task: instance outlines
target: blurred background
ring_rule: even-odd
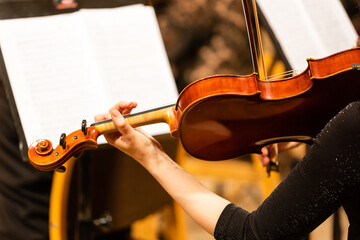
[[[241,1],[227,0],[194,0],[192,1],[157,0],[153,1],[162,35],[175,78],[180,92],[189,82],[211,75],[227,73],[245,75],[253,72],[248,39]],[[360,32],[360,5],[358,0],[341,0],[342,3],[346,10],[358,33]],[[278,54],[274,49],[272,41],[268,38],[266,29],[263,25],[261,31],[265,52],[273,55],[274,61],[281,60]]]
[[[108,146],[102,146],[97,151],[85,153],[82,159],[77,163],[71,182],[67,223],[68,239],[79,239],[74,232],[84,228],[82,234],[89,236],[86,240],[95,239],[100,240],[111,239],[154,240],[205,240],[213,238],[193,222],[170,198],[147,172],[134,161]],[[154,0],[149,3],[154,7],[171,67],[179,92],[190,83],[198,79],[217,74],[234,74],[245,75],[253,73],[248,37],[243,12],[241,0]],[[166,135],[157,137],[167,153],[183,167],[211,190],[249,211],[254,211],[304,155],[308,146],[302,145],[288,152],[280,154],[280,173],[274,172],[268,178],[265,168],[261,167],[256,155],[247,156],[223,162],[210,162],[200,161],[187,155],[178,142]],[[54,14],[60,13],[55,10],[51,1],[28,1],[23,5],[18,1],[8,1],[12,4],[1,4],[6,1],[0,0],[0,13],[4,18]],[[341,208],[337,213],[306,238],[313,240],[346,240],[348,223]],[[282,72],[288,69],[263,23],[260,20],[266,65],[270,74]],[[343,0],[341,1],[358,33],[360,33],[360,0]],[[79,2],[81,7],[114,7],[130,1],[111,1],[85,0]],[[47,195],[52,177],[47,176],[43,194]],[[44,179],[40,177],[35,182],[34,191],[39,191],[39,185]],[[22,175],[14,171],[14,180]],[[111,216],[112,221],[107,222],[107,216]],[[28,184],[20,185],[24,188],[28,188]],[[17,138],[13,145],[17,148]],[[94,226],[94,218],[99,225]],[[7,184],[4,179],[1,184]],[[48,207],[41,202],[44,208]],[[33,175],[39,174],[31,171]],[[15,187],[14,192],[19,190]]]

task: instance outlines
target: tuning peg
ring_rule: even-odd
[[[81,128],[84,135],[87,135],[87,121],[84,119],[82,122]]]
[[[66,137],[66,134],[64,133],[62,133],[60,139],[60,145],[62,148],[63,149],[67,148],[66,147],[66,139],[65,141]]]

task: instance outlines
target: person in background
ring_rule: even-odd
[[[52,178],[52,174],[48,172],[41,172],[34,169],[29,162],[23,162],[19,148],[19,140],[13,118],[10,109],[3,82],[4,79],[0,79],[0,164],[0,239],[9,240],[18,240],[27,239],[32,240],[49,239],[48,228],[48,222],[49,200]],[[51,1],[25,1],[3,0],[0,3],[0,19],[6,19],[47,15],[56,11]]]

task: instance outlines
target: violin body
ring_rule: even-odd
[[[319,133],[326,123],[348,104],[354,101],[360,100],[360,70],[352,64],[360,62],[360,47],[335,54],[319,60],[308,59],[308,68],[302,73],[291,78],[274,81],[259,81],[256,74],[245,76],[221,75],[202,79],[188,86],[180,95],[175,110],[181,114],[181,119],[179,125],[179,136],[186,151],[196,158],[208,160],[220,160],[233,158],[251,153],[260,153],[262,147],[274,143],[286,141],[297,141],[311,143],[312,139]]]
[[[127,120],[133,127],[160,122],[168,123],[171,135],[179,138],[185,150],[191,155],[197,158],[207,160],[223,160],[237,157],[251,153],[259,153],[261,148],[272,143],[287,141],[298,141],[310,143],[330,119],[349,103],[360,100],[360,48],[354,48],[320,59],[308,59],[308,68],[303,72],[293,77],[274,81],[259,81],[257,74],[243,76],[235,75],[220,75],[204,78],[192,83],[183,90],[179,96],[176,105],[158,110],[153,114],[148,112],[134,116],[127,116]],[[76,154],[86,149],[96,148],[96,140],[99,135],[117,130],[111,121],[104,121],[89,127],[85,132],[80,130],[68,135],[67,146],[57,147],[54,152],[48,147],[44,147],[47,140],[39,140],[29,147],[29,161],[37,168],[43,170],[53,170],[59,167],[66,161]]]

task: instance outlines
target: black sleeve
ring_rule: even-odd
[[[263,203],[259,207],[256,211],[249,213],[231,204],[225,208],[218,221],[215,231],[215,239],[298,239],[308,234],[327,218],[345,202],[350,202],[354,192],[359,192],[360,174],[360,102],[350,104],[332,119],[316,138],[314,143],[304,159],[300,162]]]

